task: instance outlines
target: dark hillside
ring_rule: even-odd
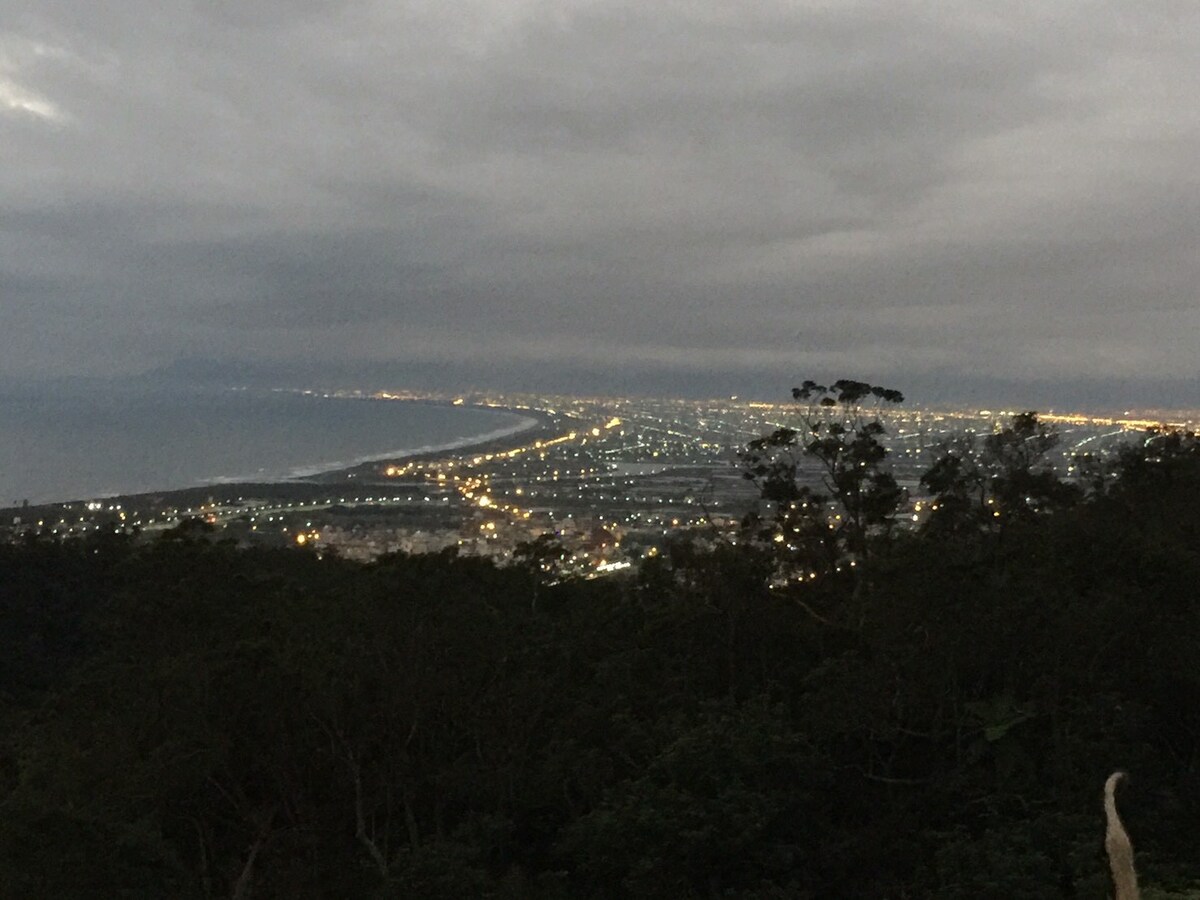
[[[536,585],[530,571],[450,556],[390,557],[368,567],[298,551],[237,550],[197,531],[150,543],[87,540],[0,547],[0,663],[4,730],[0,764],[0,895],[19,897],[219,897],[1105,898],[1109,889],[1102,849],[1101,785],[1119,767],[1133,776],[1120,798],[1144,880],[1182,893],[1200,877],[1200,447],[1190,435],[1153,435],[1088,484],[1064,486],[1017,452],[1042,432],[1022,421],[978,456],[972,481],[964,459],[943,465],[930,486],[947,510],[913,532],[889,527],[885,478],[857,480],[864,529],[828,537],[783,502],[735,545],[681,546],[645,564],[637,578]],[[795,527],[793,543],[763,536]]]

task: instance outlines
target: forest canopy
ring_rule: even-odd
[[[1068,482],[1046,461],[1056,435],[1031,412],[991,435],[947,442],[921,481],[936,512],[915,528],[897,526],[902,490],[891,475],[878,407],[903,400],[897,392],[853,381],[797,388],[797,425],[750,443],[741,464],[764,498],[737,540],[677,541],[628,578],[551,581],[541,565],[500,566],[451,554],[385,557],[368,566],[297,550],[241,549],[195,528],[152,542],[117,536],[0,545],[0,895],[19,897],[972,898],[1106,898],[1100,787],[1115,768],[1133,775],[1120,798],[1149,897],[1200,897],[1200,665],[1200,443],[1191,433],[1152,432]],[[816,487],[797,478],[797,460],[817,461],[824,480]]]

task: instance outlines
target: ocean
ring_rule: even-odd
[[[405,401],[321,397],[292,392],[253,391],[182,391],[160,392],[25,390],[0,392],[0,507],[29,502],[44,503],[187,487],[216,482],[280,480],[345,467],[373,459],[400,457],[433,449],[467,445],[517,432],[537,424],[533,419],[506,411]]]

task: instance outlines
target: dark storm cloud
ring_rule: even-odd
[[[1166,380],[1195,376],[1200,337],[1197,258],[1200,13],[1193,4],[1070,3],[1030,5],[879,3],[551,2],[127,2],[103,9],[74,0],[0,3],[0,373],[126,372],[196,354],[340,366],[360,361],[504,375],[535,366],[636,371],[667,386],[701,372],[713,383],[835,370],[952,381],[957,377]]]

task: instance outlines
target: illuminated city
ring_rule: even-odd
[[[560,556],[555,565],[563,571],[592,576],[630,569],[677,537],[736,540],[741,518],[759,503],[755,487],[742,476],[738,453],[753,438],[797,423],[798,406],[726,399],[718,401],[483,394],[450,396],[380,391],[370,397],[508,409],[538,418],[537,428],[484,445],[405,459],[380,461],[304,479],[264,484],[232,484],[6,510],[3,522],[13,537],[31,532],[67,536],[107,530],[159,534],[194,519],[210,525],[217,536],[246,544],[291,546],[366,562],[388,553],[422,554],[449,551],[509,563],[538,538],[552,540]],[[930,511],[918,481],[942,440],[961,433],[991,434],[1020,410],[943,410],[898,408],[879,412],[887,430],[891,470],[908,498],[899,520],[916,524]],[[1061,436],[1054,465],[1069,478],[1081,453],[1097,456],[1155,426],[1192,428],[1193,416],[1185,412],[1107,416],[1054,412],[1040,416]],[[818,488],[820,472],[802,467],[801,474]],[[363,396],[339,391],[341,398]]]

